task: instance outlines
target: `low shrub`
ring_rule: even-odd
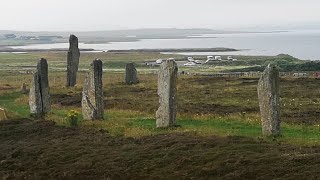
[[[70,126],[73,127],[78,126],[79,122],[79,112],[74,110],[70,110],[72,111],[69,111],[66,118],[65,119],[66,123]]]

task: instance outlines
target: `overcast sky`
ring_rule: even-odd
[[[150,28],[198,28],[229,29],[242,27],[252,27],[288,25],[320,23],[320,0],[0,0],[0,30],[26,30],[37,31],[41,30],[58,31],[64,31],[68,30],[73,31],[104,30],[115,29]]]

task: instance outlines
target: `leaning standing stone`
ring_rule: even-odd
[[[79,66],[80,51],[78,47],[78,38],[74,35],[70,35],[69,42],[69,49],[67,57],[67,87],[71,87],[75,86],[77,77],[78,66]]]
[[[274,135],[272,136],[280,135],[280,118],[279,87],[279,72],[277,68],[273,65],[269,64],[265,70],[262,74],[258,84],[258,89],[257,87],[258,93],[259,105],[261,114],[262,126],[262,131],[263,135]]]
[[[103,119],[104,109],[104,103],[102,83],[102,61],[97,59],[92,62],[92,63],[90,67],[90,70],[85,80],[85,84],[84,84],[82,96],[82,111],[84,119],[89,120]]]
[[[139,81],[137,77],[137,71],[133,63],[129,63],[127,64],[126,65],[126,71],[125,80],[126,84],[131,85],[131,84],[135,84],[139,83]]]
[[[32,84],[31,82],[29,97],[29,101],[30,111],[32,115],[39,116],[43,115],[46,113],[50,111],[50,98],[49,91],[48,70],[48,65],[46,59],[41,58],[38,63],[36,72],[33,75]]]
[[[160,70],[158,76],[158,86],[159,104],[160,104],[158,109],[156,113],[156,124],[157,128],[164,127],[174,126],[176,122],[176,85],[178,68],[176,62],[173,60],[165,60],[161,65]]]

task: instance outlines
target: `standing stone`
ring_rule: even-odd
[[[30,88],[29,99],[30,113],[36,116],[41,116],[50,111],[50,98],[49,91],[48,70],[48,65],[46,59],[41,58],[38,63],[37,65],[37,69],[33,76],[32,82]]]
[[[263,135],[267,135],[265,136],[271,135],[275,136],[280,135],[280,118],[279,87],[279,72],[277,68],[273,65],[269,64],[265,70],[262,74],[258,84],[258,89],[257,87],[258,93],[259,105],[260,109],[262,124],[262,131]]]
[[[85,80],[85,83],[83,88],[82,99],[82,111],[84,119],[89,120],[103,119],[104,109],[104,104],[102,80],[102,73],[103,75],[102,66],[102,61],[98,59],[97,59],[92,62],[92,63],[90,67],[90,70]]]
[[[67,87],[71,87],[75,86],[77,78],[77,73],[79,64],[80,52],[80,51],[78,47],[78,38],[74,35],[70,35],[69,42],[69,49],[67,57]]]
[[[139,81],[137,77],[137,71],[133,63],[129,63],[127,64],[126,65],[126,71],[125,80],[126,84],[131,85],[131,84],[135,84],[139,83]]]
[[[158,76],[158,86],[159,104],[160,104],[158,109],[156,113],[156,124],[157,128],[164,127],[175,126],[176,120],[176,85],[178,68],[176,62],[173,60],[166,60],[161,64],[160,69]]]
[[[23,94],[27,94],[28,92],[27,93],[27,88],[25,83],[23,83],[21,89],[21,93]]]

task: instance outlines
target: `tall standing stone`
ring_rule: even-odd
[[[74,35],[70,35],[69,42],[69,49],[67,57],[67,87],[71,87],[75,86],[77,78],[77,73],[79,65],[80,51],[78,47],[78,38]]]
[[[90,70],[85,80],[85,83],[83,88],[82,99],[82,112],[84,119],[89,120],[103,119],[104,109],[104,104],[102,80],[102,73],[103,75],[102,66],[102,61],[98,59],[97,59],[92,62],[92,63],[90,67]]]
[[[40,116],[50,111],[51,107],[50,106],[49,83],[48,78],[48,67],[47,60],[42,58],[41,58],[38,63],[36,72],[34,72],[32,82],[30,88],[29,99],[30,113],[36,116]]]
[[[176,122],[176,85],[178,68],[176,62],[173,60],[166,60],[161,64],[160,69],[158,76],[158,86],[159,104],[160,104],[158,109],[156,113],[156,124],[157,128],[175,126]]]
[[[126,65],[126,71],[125,80],[126,84],[131,85],[131,84],[135,84],[139,83],[139,81],[137,77],[137,71],[133,63],[129,63],[127,64]]]
[[[281,124],[280,118],[279,85],[279,72],[277,68],[273,65],[269,64],[266,68],[264,72],[263,72],[259,81],[257,91],[258,89],[258,97],[262,123],[262,131],[263,135],[271,135],[275,136],[280,135],[280,122]]]

